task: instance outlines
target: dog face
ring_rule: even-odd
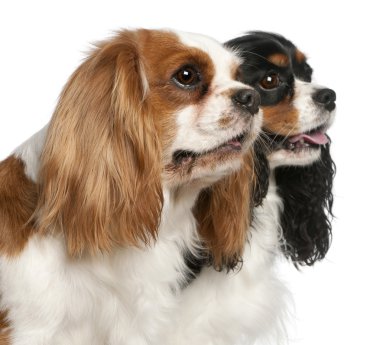
[[[261,140],[256,142],[256,155],[259,151],[268,161],[275,178],[276,190],[283,202],[280,221],[282,240],[281,246],[285,256],[291,258],[295,265],[311,265],[325,257],[331,242],[331,225],[333,198],[332,187],[335,174],[335,165],[331,157],[329,140],[325,133],[333,121],[335,113],[335,100],[336,96],[334,91],[311,83],[312,69],[307,62],[304,54],[291,42],[280,35],[262,32],[252,32],[247,35],[227,42],[227,45],[238,50],[244,59],[242,80],[256,88],[261,96],[264,115],[264,132]]]
[[[202,179],[208,182],[214,181],[239,167],[244,154],[249,149],[261,126],[261,114],[258,114],[259,94],[253,89],[236,80],[241,61],[238,57],[212,40],[203,36],[179,33],[179,42],[159,42],[160,47],[167,47],[163,52],[155,51],[149,55],[149,64],[155,67],[149,67],[148,82],[152,90],[153,104],[161,109],[157,113],[164,113],[160,117],[166,117],[166,122],[163,127],[169,125],[168,135],[163,135],[163,159],[165,182],[172,186],[182,184],[197,179]]]
[[[325,133],[332,123],[335,112],[335,102],[336,96],[333,90],[310,83],[312,72],[311,67],[307,64],[305,55],[300,51],[289,41],[278,35],[259,32],[254,32],[226,43],[227,45],[239,50],[244,61],[242,68],[242,80],[253,87],[260,93],[262,107],[264,115],[263,126],[266,136],[265,140],[268,150],[267,155],[271,168],[283,165],[308,165],[320,158],[321,146],[326,145],[329,141]]]

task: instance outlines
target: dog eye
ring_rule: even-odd
[[[273,74],[275,73],[267,75],[260,81],[260,86],[265,89],[273,89],[279,86],[280,82],[280,80],[278,74]]]
[[[177,72],[175,72],[172,78],[175,83],[179,86],[183,88],[190,88],[195,86],[199,84],[201,80],[201,76],[200,74],[194,67],[190,66],[185,66],[180,68]]]

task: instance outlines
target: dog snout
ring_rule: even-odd
[[[249,89],[243,88],[245,89],[240,89],[235,92],[232,96],[232,100],[235,105],[246,110],[252,115],[256,114],[259,110],[260,100],[260,96],[258,92],[253,89]]]
[[[313,100],[318,104],[324,107],[326,110],[331,111],[335,109],[336,94],[334,90],[326,88],[322,88],[324,89],[318,89],[312,96]]]

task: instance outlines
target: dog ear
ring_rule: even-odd
[[[37,185],[29,179],[25,173],[25,167],[23,161],[15,156],[11,156],[0,163],[0,253],[10,256],[17,255],[23,248],[29,237],[35,230],[34,225],[31,220],[32,216],[37,204]]]
[[[233,174],[219,181],[210,187],[202,191],[194,208],[194,213],[198,222],[200,235],[210,253],[210,260],[216,269],[221,270],[224,268],[232,269],[240,262],[244,246],[246,242],[247,231],[251,222],[252,212],[251,204],[252,200],[251,194],[252,188],[256,183],[256,176],[254,173],[254,160],[253,151],[250,151],[245,157],[241,168]]]
[[[255,175],[253,186],[251,198],[251,209],[261,205],[268,192],[270,170],[266,152],[265,146],[262,142],[260,137],[255,141],[254,148],[254,165]]]
[[[284,209],[281,218],[281,223],[284,241],[282,248],[285,255],[293,261],[295,265],[313,265],[315,262],[324,258],[330,246],[331,240],[331,220],[333,216],[332,211],[333,200],[332,187],[335,174],[335,165],[331,157],[329,144],[321,148],[321,156],[320,160],[309,166],[301,167],[280,167],[275,170],[276,181],[279,193],[283,201],[283,205]]]
[[[115,246],[128,244],[137,245],[149,242],[151,238],[155,238],[158,228],[163,200],[161,185],[161,151],[156,129],[145,96],[149,92],[142,62],[139,57],[137,38],[133,32],[123,31],[110,41],[99,44],[89,57],[74,73],[62,92],[60,99],[48,130],[46,144],[43,152],[40,176],[41,192],[36,217],[42,230],[61,231],[65,235],[68,251],[72,255],[80,255],[85,252],[108,251]]]

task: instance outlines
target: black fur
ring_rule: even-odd
[[[281,216],[281,223],[283,234],[285,240],[282,247],[284,253],[286,257],[291,258],[295,265],[313,265],[315,262],[324,258],[331,244],[331,226],[333,199],[332,189],[335,172],[335,165],[330,155],[330,145],[321,148],[321,160],[309,166],[285,167],[280,167],[275,170],[275,176],[279,194],[283,200],[284,206],[284,210]]]
[[[299,79],[307,82],[311,82],[311,79],[313,70],[309,64],[306,61],[298,62],[296,58],[297,47],[289,40],[279,34],[259,31],[250,31],[245,35],[231,40],[225,43],[226,46],[238,48],[241,52],[243,57],[247,61],[251,62],[256,59],[255,64],[260,64],[260,60],[265,65],[268,63],[262,57],[268,56],[274,53],[284,53],[291,57],[292,65],[292,73]],[[260,65],[256,65],[257,69],[262,69]],[[264,69],[268,69],[266,65]],[[254,54],[257,54],[255,58]],[[249,67],[247,64],[245,67]]]
[[[243,63],[240,68],[242,82],[252,86],[259,92],[261,99],[261,106],[272,106],[276,105],[286,97],[291,95],[294,88],[294,75],[291,66],[283,68],[275,65],[268,61],[267,57],[279,53],[284,55],[288,55],[288,49],[275,39],[255,33],[251,33],[224,43],[225,45],[238,50],[243,59]],[[274,90],[265,90],[260,87],[260,81],[268,74],[273,72],[277,73],[280,77],[282,82],[280,86]]]
[[[265,39],[270,39],[279,42],[282,46],[286,48],[288,52],[288,54],[291,58],[292,62],[292,68],[295,76],[299,79],[307,82],[311,82],[311,78],[313,70],[309,64],[306,61],[300,62],[297,61],[296,56],[297,47],[289,40],[282,36],[278,34],[259,31],[252,31],[248,33],[248,34]]]
[[[326,147],[321,147],[321,160],[309,166],[290,166],[280,167],[275,170],[275,177],[279,192],[284,204],[284,210],[281,216],[281,223],[284,241],[282,247],[285,256],[293,261],[296,266],[303,265],[312,265],[317,261],[324,258],[331,244],[331,225],[333,200],[332,185],[335,174],[335,165],[330,154],[330,148],[328,144]],[[297,61],[296,56],[297,48],[293,43],[282,36],[277,34],[258,31],[252,31],[241,37],[228,41],[225,45],[239,50],[243,58],[242,73],[242,81],[254,87],[259,91],[263,106],[275,106],[287,97],[293,98],[294,77],[310,83],[313,71],[306,61]],[[274,133],[268,133],[262,139],[268,155],[282,145],[284,138]],[[266,75],[274,72],[279,75],[282,83],[278,88],[271,90],[265,90],[260,87],[260,81]],[[284,67],[279,67],[266,60],[269,56],[276,53],[285,54],[290,57],[291,65]]]
[[[270,170],[266,155],[265,147],[262,144],[260,139],[255,141],[254,148],[254,167],[255,171],[256,181],[253,192],[251,198],[251,208],[252,210],[256,207],[262,204],[264,199],[267,194],[269,183],[269,178]]]
[[[203,267],[208,267],[212,265],[212,258],[208,251],[204,250],[198,250],[196,254],[189,251],[185,251],[184,257],[185,263],[188,269],[187,272],[184,283],[182,284],[182,288],[184,288],[192,282],[200,273]]]

